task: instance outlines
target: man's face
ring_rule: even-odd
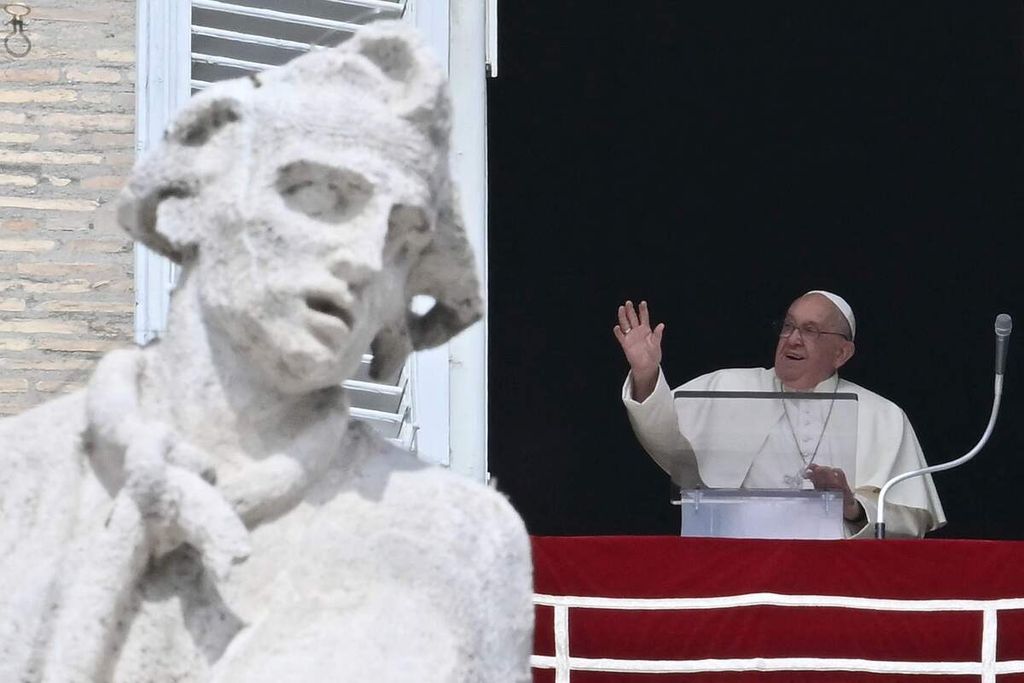
[[[817,339],[803,332],[803,328],[814,329],[824,332],[847,332],[838,309],[825,297],[817,294],[812,294],[797,299],[788,309],[785,321],[797,327],[788,337],[779,337],[775,355],[775,372],[784,385],[792,389],[809,390],[830,376],[853,355],[853,343],[836,334],[820,334]]]
[[[289,121],[307,123],[304,134],[273,135],[272,121],[250,131],[248,155],[220,186],[222,199],[212,198],[213,238],[200,246],[196,267],[205,318],[272,386],[287,392],[303,392],[335,384],[350,377],[383,322],[396,318],[405,306],[405,282],[410,258],[397,242],[395,220],[428,223],[429,189],[425,162],[433,148],[404,128],[400,121],[380,122],[380,112],[351,110],[339,116],[340,122],[303,121],[302,111],[292,110]],[[416,227],[423,234],[428,225]]]

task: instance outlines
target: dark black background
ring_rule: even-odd
[[[971,464],[935,477],[950,523],[939,535],[975,538],[1024,538],[1024,425],[1024,291],[1019,234],[1024,221],[1024,93],[1021,2],[779,3],[687,3],[676,0],[520,2],[500,2],[500,78],[489,81],[489,461],[489,468],[535,534],[678,533],[678,508],[668,505],[668,479],[637,446],[618,397],[626,365],[611,332],[616,306],[627,297],[649,299],[655,319],[667,322],[664,366],[671,385],[720,367],[770,366],[775,341],[767,326],[796,295],[816,287],[845,295],[858,315],[858,353],[842,374],[899,403],[910,416],[930,462],[948,461],[974,446],[988,418],[992,393],[993,318],[1003,310],[1017,317],[1000,423],[987,449]]]

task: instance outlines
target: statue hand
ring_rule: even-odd
[[[147,528],[153,553],[158,555],[172,550],[183,542],[191,545],[200,552],[205,566],[219,579],[225,579],[232,564],[248,557],[250,550],[248,531],[236,512],[217,489],[212,486],[198,473],[170,463],[168,455],[179,446],[177,438],[167,429],[150,423],[146,430],[135,433],[125,451],[125,489],[138,507]]]

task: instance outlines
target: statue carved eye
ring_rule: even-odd
[[[283,166],[278,172],[276,188],[286,205],[291,209],[323,222],[338,223],[348,220],[359,214],[372,197],[373,185],[363,176],[353,171],[333,167],[310,161],[298,161]]]

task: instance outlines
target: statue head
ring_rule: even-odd
[[[368,25],[339,47],[307,54],[283,66],[253,76],[215,84],[192,98],[176,117],[161,143],[138,162],[120,199],[119,221],[133,237],[182,266],[182,279],[194,288],[204,326],[282,391],[300,393],[335,384],[350,376],[367,348],[374,353],[373,375],[383,378],[401,366],[410,351],[439,345],[481,317],[482,305],[472,254],[461,222],[449,167],[450,104],[442,71],[412,31],[398,21]],[[430,296],[435,304],[420,316],[409,308],[416,295]]]

